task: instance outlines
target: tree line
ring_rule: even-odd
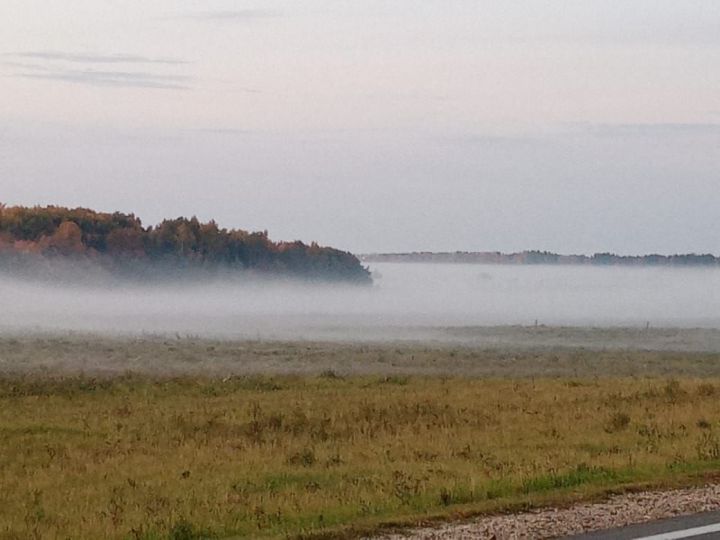
[[[423,252],[401,253],[375,253],[360,256],[364,262],[410,262],[443,263],[497,264],[540,265],[593,265],[662,266],[720,266],[720,259],[711,254],[685,254],[663,255],[659,254],[637,255],[621,255],[610,253],[596,253],[592,255],[566,255],[545,251],[532,250],[515,253],[487,252]]]
[[[99,260],[125,266],[132,262],[159,263],[166,267],[187,268],[227,268],[247,270],[263,274],[290,275],[300,277],[370,283],[370,273],[352,253],[312,243],[308,245],[300,241],[286,242],[275,242],[269,239],[267,231],[259,232],[221,228],[215,221],[201,222],[195,217],[167,219],[155,226],[145,227],[134,214],[96,212],[85,208],[66,208],[57,206],[37,207],[8,206],[0,204],[0,253],[7,256],[28,255],[40,255],[46,257],[68,257]]]

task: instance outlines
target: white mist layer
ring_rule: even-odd
[[[33,282],[0,277],[0,328],[9,331],[68,331],[128,334],[167,333],[215,337],[306,339],[322,338],[359,339],[372,334],[388,338],[404,336],[404,329],[420,327],[532,325],[605,326],[660,326],[720,328],[720,270],[708,268],[655,268],[554,266],[507,266],[377,263],[370,266],[376,275],[374,287],[346,287],[274,282],[247,284],[227,280],[201,284],[128,285],[122,284],[81,286]]]

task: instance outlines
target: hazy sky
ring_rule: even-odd
[[[313,240],[354,251],[544,249],[563,252],[720,252],[720,3],[716,0],[297,0],[230,1],[214,0],[1,0],[0,19],[0,200],[10,204],[55,204],[134,212],[147,224],[180,215],[214,218],[223,226],[269,230],[272,238]]]

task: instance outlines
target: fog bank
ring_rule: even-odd
[[[0,277],[0,329],[6,332],[67,331],[126,334],[169,333],[195,336],[264,339],[413,339],[423,334],[418,328],[516,325],[615,326],[688,327],[720,328],[720,270],[700,268],[652,268],[541,266],[506,266],[372,263],[376,285],[368,287],[272,282],[245,283],[224,278],[209,282],[169,283],[148,285],[93,281],[90,285],[30,281],[6,276]]]

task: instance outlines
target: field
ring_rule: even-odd
[[[127,339],[17,336],[0,340],[0,538],[81,538],[312,537],[361,536],[396,525],[596,497],[613,490],[701,482],[720,468],[720,358],[712,353],[556,349],[494,350],[442,345],[218,342],[193,339]]]

